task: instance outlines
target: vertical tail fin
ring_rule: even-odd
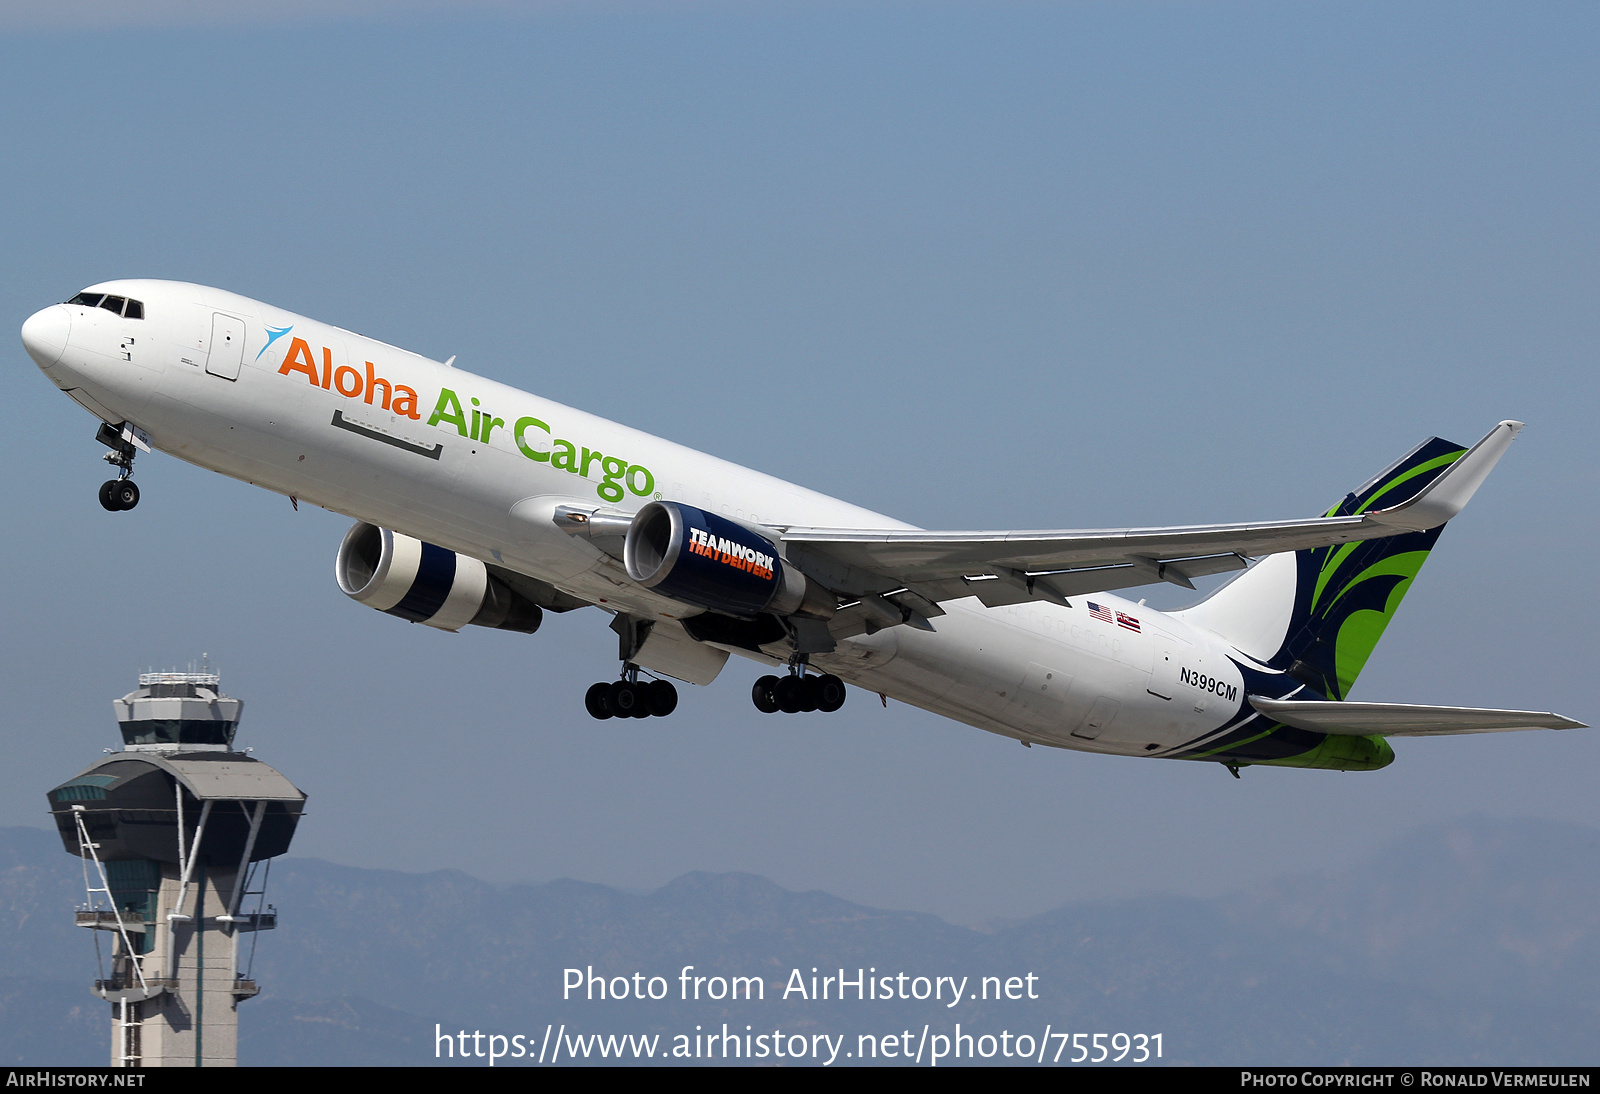
[[[1187,621],[1220,634],[1253,659],[1289,675],[1331,699],[1345,698],[1444,527],[1440,525],[1423,531],[1405,531],[1389,537],[1268,556],[1202,602],[1178,614]],[[1340,516],[1391,508],[1415,497],[1468,451],[1464,446],[1432,437],[1334,506],[1327,515]]]

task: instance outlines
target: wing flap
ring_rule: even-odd
[[[1250,695],[1249,702],[1260,713],[1286,725],[1327,734],[1345,736],[1427,736],[1527,730],[1586,728],[1585,724],[1548,712],[1364,702],[1276,700]]]

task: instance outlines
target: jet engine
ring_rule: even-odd
[[[345,534],[336,559],[336,577],[342,592],[367,606],[415,622],[454,632],[469,624],[528,633],[536,632],[542,621],[542,608],[501,581],[479,560],[364,522],[358,522]]]
[[[669,597],[740,619],[753,619],[764,613],[829,618],[837,605],[834,596],[783,561],[773,540],[750,528],[710,512],[680,503],[653,501],[645,505],[630,522],[624,543],[623,560],[630,579]]]

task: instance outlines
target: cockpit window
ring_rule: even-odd
[[[100,307],[126,318],[144,319],[142,302],[119,296],[88,292],[81,292],[65,303],[72,305],[79,305],[87,307]]]

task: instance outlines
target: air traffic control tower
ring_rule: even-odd
[[[76,913],[76,924],[93,930],[100,970],[93,993],[112,1004],[112,1066],[234,1066],[237,1061],[237,1005],[259,991],[250,974],[257,934],[275,926],[275,911],[263,902],[268,860],[287,851],[306,799],[281,773],[232,746],[243,702],[223,695],[216,673],[143,673],[137,690],[113,702],[124,744],[47,794],[65,849],[83,860],[87,901]]]

